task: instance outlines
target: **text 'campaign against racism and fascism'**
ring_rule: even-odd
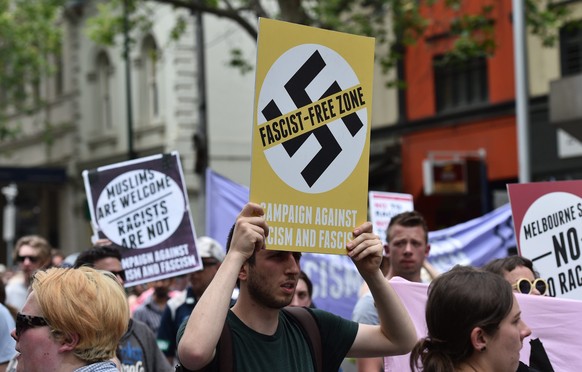
[[[285,245],[312,250],[318,247],[330,250],[344,250],[347,244],[352,238],[351,232],[337,229],[345,228],[353,229],[357,220],[357,211],[344,209],[282,204],[262,203],[261,205],[265,211],[265,217],[269,223],[270,228],[267,240],[267,245]]]

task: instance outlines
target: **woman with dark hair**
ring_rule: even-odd
[[[512,292],[511,285],[500,276],[471,267],[456,266],[433,281],[429,287],[426,311],[426,321],[428,329],[428,336],[420,340],[413,349],[410,361],[411,370],[422,370],[426,372],[446,371],[471,372],[515,372],[518,368],[523,339],[532,333],[521,317],[519,306]]]

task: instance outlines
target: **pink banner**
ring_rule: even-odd
[[[554,371],[573,372],[579,371],[582,366],[581,340],[582,324],[579,319],[582,312],[582,301],[539,296],[516,294],[522,313],[522,318],[532,331],[532,335],[524,340],[520,360],[529,365],[530,355],[530,341],[534,339],[540,340],[551,363]],[[408,310],[416,327],[419,338],[426,336],[425,309],[428,284],[408,282],[400,278],[390,280],[393,286],[400,296]],[[399,372],[409,370],[409,354],[404,356],[385,358],[385,372]]]

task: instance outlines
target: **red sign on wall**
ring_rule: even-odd
[[[424,160],[424,174],[425,194],[427,195],[438,194],[461,194],[467,192],[467,171],[466,160],[462,159],[457,160],[442,160],[436,161]]]

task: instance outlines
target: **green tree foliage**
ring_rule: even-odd
[[[62,0],[0,0],[0,138],[5,138],[13,134],[17,129],[6,125],[9,118],[17,112],[30,113],[41,108],[43,103],[38,92],[39,86],[42,79],[54,73],[55,69],[55,55],[60,48],[62,35],[59,25],[60,14],[62,9]]]
[[[151,25],[152,4],[159,3],[212,15],[236,22],[251,38],[256,39],[258,33],[256,23],[257,17],[265,17],[345,32],[376,37],[379,45],[387,45],[386,53],[376,56],[385,70],[390,70],[401,57],[405,46],[414,43],[431,24],[431,20],[419,8],[419,4],[430,7],[444,2],[454,16],[449,31],[455,38],[454,46],[445,60],[464,59],[477,55],[492,55],[496,49],[493,39],[494,24],[489,16],[499,0],[487,1],[478,14],[466,14],[464,8],[471,0],[244,0],[0,0],[0,131],[0,140],[12,132],[5,124],[10,112],[30,112],[42,108],[42,101],[31,99],[34,85],[55,71],[55,54],[59,53],[62,28],[58,24],[63,21],[65,10],[73,5],[80,6],[89,1],[97,2],[98,14],[87,22],[86,30],[92,39],[104,45],[112,45],[123,30],[123,6],[125,1],[128,11],[130,27],[148,29]],[[554,5],[560,0],[525,0],[526,18],[530,31],[540,36],[545,45],[553,45],[558,36],[558,28],[568,20],[567,7]],[[241,50],[233,50],[231,65],[245,71],[251,71],[252,65],[244,59]],[[176,40],[184,32],[189,14],[178,19],[171,36]]]

